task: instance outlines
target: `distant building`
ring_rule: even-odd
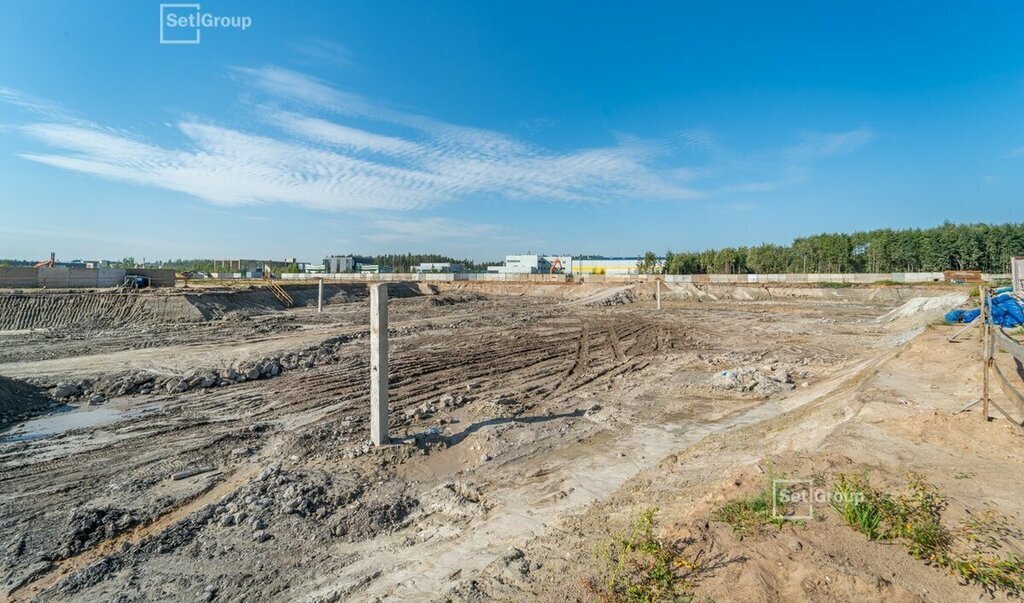
[[[639,257],[619,257],[609,258],[597,257],[599,258],[577,259],[573,260],[572,272],[577,275],[606,274],[626,275],[638,274],[638,265],[643,259]],[[659,263],[663,262],[664,258],[658,258]]]
[[[342,256],[335,255],[325,258],[323,262],[324,270],[327,273],[344,273],[353,272],[355,268],[355,258],[352,256]]]
[[[280,272],[294,264],[298,264],[300,271],[304,264],[296,261],[293,257],[282,261],[246,259],[213,260],[215,273],[237,273],[249,278],[259,278],[276,272]]]
[[[488,272],[506,274],[547,274],[552,272],[552,265],[556,266],[554,273],[565,274],[572,274],[572,256],[547,256],[531,254],[520,254],[518,255],[507,255],[504,264],[500,266],[488,266]],[[561,269],[557,268],[560,264]]]
[[[422,273],[428,272],[431,273],[460,273],[465,271],[465,266],[457,263],[421,263],[413,268],[413,272]]]
[[[360,266],[368,266],[372,265],[373,259],[365,256],[345,255],[332,255],[323,260],[324,271],[328,273],[343,273],[360,272]]]
[[[354,266],[356,271],[362,273],[390,273],[394,271],[391,266],[363,263],[358,263]]]

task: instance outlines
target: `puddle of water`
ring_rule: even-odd
[[[0,436],[0,443],[8,443],[23,442],[47,438],[72,430],[96,427],[161,411],[161,405],[152,405],[131,409],[127,409],[110,406],[96,406],[78,407],[65,405],[49,413],[29,420]]]

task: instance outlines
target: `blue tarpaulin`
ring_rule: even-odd
[[[1006,327],[1015,327],[1024,324],[1024,308],[1022,308],[1020,300],[1007,293],[995,296],[990,299],[991,323]]]
[[[989,323],[1005,327],[1013,327],[1024,325],[1024,308],[1021,301],[1003,289],[998,289],[1003,293],[991,297],[989,303]],[[968,323],[980,316],[980,308],[966,310],[960,309],[954,310],[946,314],[945,318],[948,323]]]
[[[951,311],[945,315],[945,320],[950,323],[968,323],[976,319],[980,314],[980,308],[968,310],[959,309]]]

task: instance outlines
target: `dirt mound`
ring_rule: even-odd
[[[473,292],[459,294],[450,294],[438,295],[428,299],[428,303],[435,307],[448,306],[470,302],[483,301],[488,299],[485,295]]]
[[[166,322],[189,322],[203,319],[203,315],[182,296],[174,295],[147,295],[90,292],[86,293],[44,293],[0,295],[0,330],[10,330],[72,326],[83,329],[115,328],[133,323]]]
[[[629,288],[618,292],[599,300],[587,303],[586,305],[593,306],[614,306],[630,304],[636,301],[636,296]]]
[[[45,395],[42,389],[22,381],[0,376],[0,428],[43,412],[53,407],[56,403]]]
[[[711,380],[712,389],[722,392],[751,392],[758,397],[767,398],[779,392],[791,390],[796,388],[796,380],[809,378],[813,373],[793,367],[782,366],[772,363],[759,366],[743,366],[733,369],[720,371]]]
[[[900,306],[881,316],[876,320],[881,323],[889,323],[902,328],[920,327],[938,320],[944,316],[946,312],[968,301],[968,295],[961,293],[950,293],[934,297],[913,297]]]

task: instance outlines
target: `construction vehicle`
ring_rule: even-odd
[[[55,265],[55,252],[51,252],[51,257],[47,260],[41,261],[34,264],[33,268],[38,269],[45,267],[53,268]]]
[[[141,289],[150,287],[150,281],[149,277],[138,275],[126,275],[123,283],[121,287],[125,289]]]
[[[562,262],[560,258],[554,258],[551,263],[550,269],[549,273],[551,274],[562,273],[564,269]]]

